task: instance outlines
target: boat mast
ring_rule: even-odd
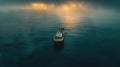
[[[60,28],[60,24],[58,24],[58,30]]]

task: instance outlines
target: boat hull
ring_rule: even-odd
[[[58,39],[54,37],[54,41],[57,42],[63,42],[64,41],[64,37],[63,37],[60,39]]]

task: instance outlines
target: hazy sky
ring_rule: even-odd
[[[101,5],[105,7],[115,8],[119,9],[120,4],[120,0],[0,0],[0,4],[11,4],[15,3],[13,4],[20,3],[24,3],[37,2],[44,2],[51,3],[49,2],[54,3],[61,3],[67,1],[76,1],[89,3],[95,5]]]
[[[11,3],[9,2],[13,3],[17,2],[18,3],[31,2],[38,2],[36,1],[45,2],[54,2],[58,3],[68,1],[81,1],[94,3],[105,4],[118,5],[120,4],[120,0],[0,0],[0,3],[4,3],[2,2],[7,3]]]

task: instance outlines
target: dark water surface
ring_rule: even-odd
[[[45,12],[33,11],[26,10],[10,9],[4,7],[4,5],[0,11],[0,67],[120,67],[120,11],[118,10],[108,8],[99,8],[93,9],[96,7],[92,8],[90,8],[94,11],[90,14],[85,16],[84,19],[74,22],[70,25],[69,22],[62,22],[56,15],[49,13]],[[53,36],[55,32],[58,25],[59,24],[66,28],[65,33],[65,37],[64,48],[58,50],[53,47]],[[81,18],[76,18],[79,19]]]

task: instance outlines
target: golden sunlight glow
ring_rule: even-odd
[[[88,13],[89,13],[90,10],[86,7],[88,6],[82,3],[72,2],[68,2],[57,5],[55,4],[54,4],[40,3],[42,2],[39,3],[32,3],[31,6],[32,9],[35,10],[42,12],[46,12],[51,13],[51,12],[55,14],[61,19],[64,24],[68,25],[72,24],[76,24],[76,23],[81,21],[82,18],[83,20],[83,16]]]

